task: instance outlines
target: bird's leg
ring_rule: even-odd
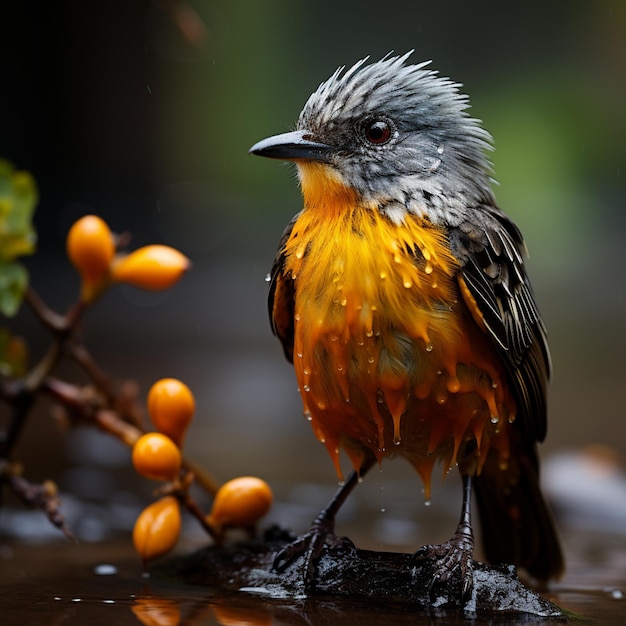
[[[333,497],[316,517],[307,531],[293,542],[289,544],[275,554],[273,564],[273,569],[278,572],[282,572],[298,557],[303,556],[303,582],[306,591],[311,590],[314,586],[317,565],[325,545],[332,547],[349,547],[354,549],[354,544],[346,537],[337,537],[334,533],[336,515],[347,498],[359,481],[374,464],[374,460],[367,459],[358,471],[353,471],[348,478],[340,487]]]
[[[461,519],[454,535],[448,542],[438,545],[427,545],[416,551],[413,558],[417,561],[430,559],[436,561],[433,577],[430,586],[430,593],[432,597],[444,586],[449,588],[453,579],[460,577],[461,591],[461,599],[464,603],[471,595],[473,584],[474,562],[473,556],[474,542],[471,524],[471,499],[472,477],[468,475],[462,475],[463,487],[463,497]]]

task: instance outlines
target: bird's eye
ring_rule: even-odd
[[[386,143],[391,138],[392,132],[390,124],[383,120],[374,120],[367,124],[364,129],[365,137],[370,143],[378,145]]]

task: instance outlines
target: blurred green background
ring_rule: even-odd
[[[193,259],[194,269],[171,293],[152,295],[129,289],[114,289],[86,319],[86,341],[101,364],[118,378],[135,377],[145,391],[158,376],[183,378],[197,394],[198,414],[187,450],[223,478],[254,472],[274,481],[317,480],[335,482],[333,469],[302,418],[295,378],[267,324],[265,278],[283,227],[302,203],[291,166],[249,156],[246,151],[257,139],[292,128],[308,95],[340,65],[415,48],[414,62],[430,59],[441,73],[463,83],[478,116],[495,138],[494,161],[499,205],[522,227],[531,255],[530,272],[551,339],[555,373],[550,395],[549,436],[543,452],[603,442],[626,454],[624,400],[626,317],[624,265],[626,146],[626,4],[623,0],[499,2],[492,0],[430,2],[194,0],[188,2],[131,0],[35,2],[8,0],[1,4],[0,156],[35,174],[42,198],[36,216],[40,254],[28,261],[33,285],[51,305],[63,310],[77,294],[79,281],[63,256],[65,234],[74,219],[91,211],[103,216],[115,231],[130,230],[135,246],[158,241],[178,247]],[[21,456],[41,461],[40,468],[29,462],[31,479],[63,474],[69,491],[94,493],[94,476],[83,485],[71,469],[96,463],[84,434],[62,437],[43,411],[24,433]],[[129,455],[97,440],[103,459],[126,477]],[[26,311],[17,321],[18,330],[33,337],[35,358],[46,342]],[[113,487],[98,483],[102,494]]]

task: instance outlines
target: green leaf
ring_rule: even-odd
[[[0,160],[0,260],[11,261],[21,256],[34,253],[35,248],[36,234],[32,224],[32,218],[38,198],[38,194],[35,181],[30,173],[22,171],[15,171],[14,167],[7,160]]]
[[[0,312],[8,317],[14,316],[17,312],[21,304],[24,293],[28,285],[28,273],[25,267],[21,263],[14,261],[8,261],[0,260]]]

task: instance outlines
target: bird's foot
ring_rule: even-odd
[[[351,540],[346,537],[339,537],[334,534],[334,521],[319,516],[307,531],[275,554],[272,567],[278,573],[283,572],[298,558],[303,557],[302,572],[302,582],[306,593],[314,589],[317,566],[325,546],[338,549],[345,548],[352,550],[356,549]]]
[[[455,596],[464,604],[472,596],[474,565],[473,552],[474,544],[471,530],[464,526],[459,526],[455,534],[448,542],[441,544],[424,546],[416,551],[413,556],[413,561],[417,564],[426,561],[432,561],[433,573],[429,588],[429,594],[432,600],[442,596],[451,598]]]

